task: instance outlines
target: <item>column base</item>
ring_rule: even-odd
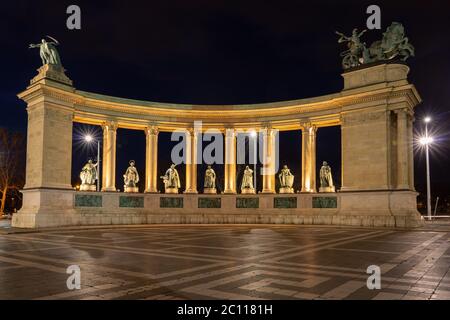
[[[177,188],[165,188],[165,193],[168,194],[177,194],[179,193],[179,189]]]
[[[82,184],[80,187],[80,191],[97,191],[97,186],[95,185]]]
[[[204,188],[204,192],[202,193],[207,194],[217,194],[217,189],[215,188]]]
[[[127,193],[139,193],[139,188],[137,187],[130,187],[124,186],[124,192]]]
[[[116,188],[104,188],[100,191],[105,192],[116,192],[117,191]]]
[[[320,187],[319,190],[320,193],[335,193],[336,191],[334,186],[332,187]]]
[[[263,190],[259,193],[262,194],[276,194],[276,191],[274,190]]]
[[[280,187],[279,193],[282,194],[291,194],[295,193],[293,188],[286,187],[282,187],[281,189]]]
[[[187,190],[182,193],[186,194],[198,194],[198,191],[196,190]]]

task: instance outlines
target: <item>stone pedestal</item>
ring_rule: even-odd
[[[165,188],[165,193],[168,194],[177,194],[179,193],[179,189],[177,188]]]
[[[246,188],[241,190],[241,194],[256,194],[255,189],[253,188]]]
[[[82,184],[80,187],[80,191],[97,191],[97,189],[96,185]]]
[[[14,214],[12,220],[12,226],[16,228],[42,228],[79,225],[82,218],[75,208],[74,201],[74,194],[77,193],[73,190],[43,189],[34,189],[32,190],[23,190],[23,206],[20,211]]]
[[[217,189],[215,188],[204,188],[204,194],[217,194]]]
[[[344,90],[367,91],[385,87],[393,87],[397,86],[408,85],[407,76],[409,72],[409,68],[407,65],[396,62],[397,63],[380,63],[370,66],[366,66],[347,70],[342,75],[344,79]]]
[[[215,195],[211,196],[184,194],[141,194],[135,195],[116,192],[81,192],[58,190],[24,190],[24,207],[13,216],[12,226],[23,228],[37,228],[84,225],[164,224],[288,224],[360,226],[369,227],[412,228],[421,226],[423,222],[416,208],[416,193],[407,191],[355,192],[341,192],[333,194],[314,194],[274,195]]]
[[[282,194],[292,194],[294,193],[294,189],[292,188],[286,187],[282,187],[281,189],[280,187],[279,193]]]
[[[129,187],[125,186],[124,188],[124,192],[127,193],[139,193],[139,188],[137,187]]]
[[[336,191],[334,186],[330,187],[320,187],[319,190],[320,193],[335,193]]]
[[[71,184],[72,142],[74,110],[73,102],[61,97],[63,93],[72,94],[75,90],[72,86],[72,82],[65,74],[63,68],[50,65],[44,65],[38,69],[38,74],[31,81],[26,90],[20,93],[18,97],[27,103],[28,122],[27,137],[26,182],[23,192],[23,206],[19,212],[13,215],[12,227],[35,228],[77,224],[78,217],[73,216],[73,188]]]
[[[61,84],[67,86],[72,87],[73,83],[72,80],[67,77],[65,73],[66,70],[60,66],[53,65],[49,64],[46,64],[37,69],[38,73],[30,82],[31,86],[37,83],[49,84],[49,82],[53,85],[57,83],[59,85]]]
[[[409,149],[413,144],[412,138],[408,134],[408,113],[413,113],[412,107],[420,103],[420,98],[413,86],[409,84],[407,78],[410,67],[397,63],[375,65],[346,71],[343,75],[345,86],[343,96],[368,95],[377,90],[390,90],[384,103],[381,99],[374,102],[367,98],[362,98],[351,106],[343,107],[341,113],[342,167],[342,183],[341,192],[363,192],[394,190],[398,189],[407,190],[414,190],[414,182],[410,178],[414,160],[409,155]]]

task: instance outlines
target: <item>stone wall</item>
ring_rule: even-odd
[[[421,218],[415,209],[415,192],[381,192],[279,195],[229,195],[137,194],[133,195],[116,192],[111,193],[35,190],[24,192],[28,203],[40,198],[40,212],[27,215],[27,207],[12,217],[14,227],[32,228],[77,225],[145,224],[300,224],[343,225],[377,227],[394,227],[407,228],[421,226]]]

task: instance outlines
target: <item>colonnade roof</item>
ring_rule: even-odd
[[[283,101],[249,104],[196,104],[170,103],[131,99],[107,95],[84,91],[76,90],[75,92],[79,95],[87,99],[90,99],[118,104],[134,106],[158,108],[163,109],[188,110],[210,111],[221,110],[242,110],[246,111],[251,110],[298,106],[314,104],[324,102],[330,102],[330,100],[342,97],[342,93],[327,94],[315,97]]]
[[[344,90],[339,92],[316,97],[285,101],[251,104],[213,105],[163,103],[122,98],[74,89],[70,80],[64,74],[55,72],[50,65],[39,68],[39,74],[32,81],[27,90],[19,94],[19,97],[27,102],[29,108],[44,99],[48,104],[73,110],[73,121],[101,126],[107,121],[115,121],[119,127],[140,130],[155,125],[162,131],[170,131],[191,128],[195,122],[202,122],[203,129],[217,129],[222,131],[228,128],[245,129],[258,129],[269,127],[280,130],[297,130],[312,124],[319,127],[340,125],[344,113],[363,111],[375,112],[407,108],[413,113],[413,109],[421,100],[414,86],[407,81],[408,66],[392,64],[377,66],[344,74]]]

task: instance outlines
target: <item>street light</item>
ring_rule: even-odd
[[[100,155],[100,142],[101,141],[97,140],[97,168],[96,172],[97,186],[97,190],[99,193],[100,189],[100,164],[101,160]],[[94,137],[92,135],[88,134],[89,135],[85,135],[84,140],[88,143],[90,144],[91,143],[94,141]]]
[[[254,178],[254,187],[256,193],[257,191],[257,139],[258,135],[256,131],[254,130],[252,130],[250,134],[250,135],[254,140]]]
[[[425,146],[426,154],[426,168],[427,190],[427,215],[429,220],[431,220],[431,198],[430,179],[430,175],[429,154],[429,146],[433,143],[434,139],[428,134],[428,125],[431,121],[431,117],[427,117],[424,119],[425,125],[425,136],[421,138],[420,137],[419,143],[420,141],[421,145]]]

